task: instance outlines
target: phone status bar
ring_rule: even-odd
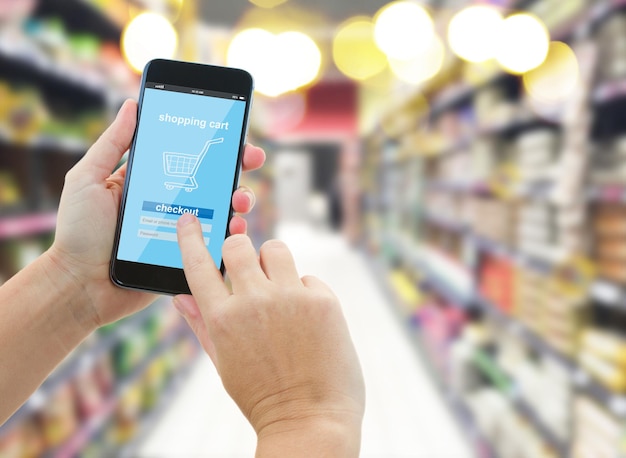
[[[248,100],[246,96],[238,94],[228,93],[210,90],[209,89],[193,88],[162,83],[154,82],[146,82],[146,88],[175,92],[185,93],[219,98],[230,99],[245,101]]]

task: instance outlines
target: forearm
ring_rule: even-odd
[[[44,254],[12,278],[0,288],[0,424],[4,423],[27,399],[50,373],[92,330],[87,320],[81,320],[80,312],[86,298],[81,296],[81,288],[73,283],[69,277],[57,269],[48,256]]]
[[[278,456],[301,457],[308,457],[313,456],[323,458],[339,457],[348,458],[359,456],[361,437],[361,421],[357,418],[347,421],[324,418],[307,421],[303,423],[299,422],[295,424],[276,424],[266,428],[258,436],[256,458],[274,457]]]

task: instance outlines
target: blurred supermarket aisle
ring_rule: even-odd
[[[367,409],[364,422],[362,456],[367,457],[465,458],[471,456],[461,432],[429,377],[420,359],[416,358],[415,351],[380,289],[377,280],[360,252],[348,246],[340,236],[304,225],[292,224],[278,228],[278,237],[286,241],[294,252],[300,273],[317,275],[330,285],[341,300],[361,361],[367,386]],[[253,431],[225,393],[209,360],[203,357],[170,409],[138,452],[141,457],[201,456],[224,457],[252,456],[255,444]]]

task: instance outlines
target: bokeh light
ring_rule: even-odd
[[[270,9],[280,5],[286,2],[288,0],[249,0],[250,2],[251,3],[258,7]]]
[[[548,54],[543,64],[528,73],[524,74],[523,79],[524,86],[531,99],[537,103],[550,105],[559,104],[569,99],[574,93],[579,82],[579,65],[578,60],[574,52],[567,44],[560,42],[551,42]]]
[[[550,41],[548,32],[546,27],[536,16],[524,13],[508,16],[502,23],[501,30],[497,40],[496,58],[502,67],[507,71],[514,74],[523,74],[541,65],[547,56]]]
[[[387,58],[376,45],[374,39],[374,25],[367,17],[358,17],[349,20],[340,25],[333,41],[333,56],[335,64],[342,73],[349,77],[360,81],[372,78],[382,72],[387,66]]]
[[[246,29],[235,36],[230,44],[227,55],[227,62],[229,66],[245,69],[251,73],[255,81],[256,90],[265,95],[275,97],[284,93],[295,90],[313,82],[318,77],[321,66],[321,52],[313,39],[303,33],[294,31],[284,32],[277,35],[262,29]]]
[[[451,20],[448,27],[448,41],[451,48],[454,53],[461,58],[467,61],[477,63],[484,62],[495,57],[497,38],[501,28],[503,19],[500,13],[495,8],[487,6],[472,6],[459,11]]]
[[[147,62],[156,58],[172,58],[175,54],[178,42],[178,36],[176,31],[170,22],[164,17],[158,14],[149,12],[146,12],[138,15],[129,22],[123,31],[121,40],[122,44],[123,55],[131,67],[138,72],[142,72]]]
[[[398,79],[413,85],[418,85],[428,80],[436,75],[441,70],[445,55],[445,49],[443,43],[439,38],[435,37],[430,46],[412,59],[404,60],[389,58],[389,62],[392,71]]]
[[[374,19],[375,29],[375,41],[379,48],[390,58],[402,60],[408,60],[413,58],[428,49],[435,37],[433,21],[428,11],[416,3],[405,1],[397,1],[388,4],[377,13]]]

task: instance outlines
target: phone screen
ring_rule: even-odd
[[[182,262],[176,234],[176,222],[183,213],[191,213],[198,217],[201,223],[205,243],[218,267],[221,263],[222,244],[226,234],[231,208],[231,197],[237,172],[240,144],[245,126],[246,96],[147,81],[145,85],[140,111],[117,254],[118,260],[182,269]]]

